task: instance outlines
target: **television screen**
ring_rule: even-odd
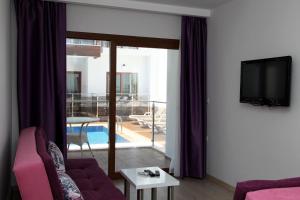
[[[290,94],[291,72],[291,68],[292,58],[289,56],[285,57],[282,57],[265,59],[248,61],[243,61],[241,65],[241,76],[240,99],[240,103],[248,103],[256,105],[281,106],[289,106],[290,102]]]

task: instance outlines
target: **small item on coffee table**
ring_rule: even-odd
[[[144,172],[138,172],[139,175],[148,176],[148,173]]]
[[[155,176],[159,177],[160,176],[160,172],[157,170],[155,170]]]
[[[154,172],[148,169],[147,169],[143,171],[147,174],[149,175],[147,176],[154,177],[159,177],[160,176],[160,172],[158,170],[154,170],[156,171]]]
[[[148,176],[152,177],[156,176],[155,175],[151,170],[147,169],[143,171],[148,174]]]

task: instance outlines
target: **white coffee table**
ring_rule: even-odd
[[[137,191],[137,200],[143,200],[143,190],[146,189],[151,189],[151,199],[153,200],[157,200],[157,188],[166,187],[168,188],[168,200],[173,200],[174,198],[174,186],[179,186],[180,182],[172,176],[167,173],[158,167],[148,167],[146,168],[141,168],[123,169],[122,168],[120,172],[123,177],[125,181],[124,186],[124,193],[127,199],[128,200],[130,199],[130,184],[134,186]],[[138,174],[138,172],[142,172],[146,169],[148,169],[154,172],[156,171],[154,170],[159,170],[160,172],[160,177],[151,177]]]

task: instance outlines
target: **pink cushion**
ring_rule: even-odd
[[[281,188],[271,189],[261,190],[253,192],[248,192],[245,200],[299,200],[300,198],[300,187],[293,187],[289,188]]]
[[[33,128],[28,128],[21,131],[19,138],[17,149],[16,156],[13,169],[15,175],[22,199],[23,200],[54,200],[52,195],[50,186],[46,172],[43,162],[37,152],[36,147],[35,134],[36,128],[32,127]]]

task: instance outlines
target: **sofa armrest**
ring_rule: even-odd
[[[16,154],[13,170],[16,177],[16,179],[20,192],[22,200],[54,200],[52,193],[50,185],[44,164],[36,149],[36,144],[35,137],[36,127],[27,128],[22,130],[19,137]]]
[[[245,200],[246,196],[247,193],[250,192],[267,189],[278,188],[298,187],[300,186],[300,177],[296,178],[294,178],[278,180],[256,180],[241,182],[237,183],[237,184],[234,196],[234,200]]]

